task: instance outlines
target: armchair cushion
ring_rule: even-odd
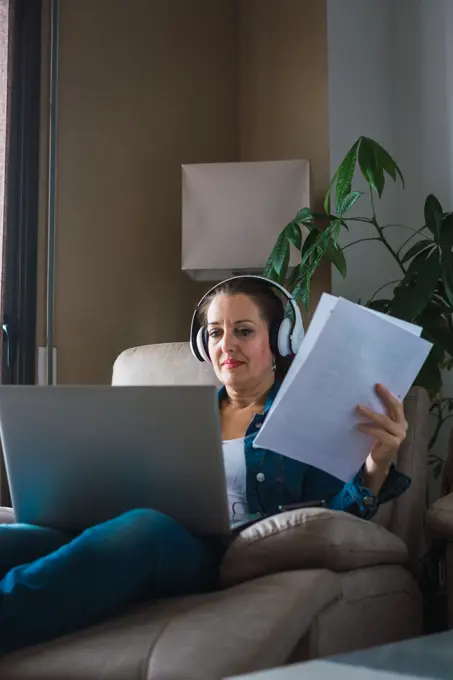
[[[384,564],[401,564],[407,560],[407,549],[402,540],[381,526],[343,512],[316,508],[305,508],[277,515],[260,521],[242,531],[230,545],[222,561],[220,572],[221,585],[226,587],[269,574],[289,570],[321,568],[339,572]]]
[[[15,522],[15,517],[13,508],[0,506],[0,524],[13,523]]]

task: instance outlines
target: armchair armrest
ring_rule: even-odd
[[[243,530],[230,545],[224,556],[220,570],[220,578],[223,588],[273,573],[302,569],[326,569],[337,572],[353,570],[383,564],[404,564],[407,560],[407,547],[400,538],[378,525],[344,512],[325,509],[306,508],[283,513],[260,521]]]
[[[426,516],[426,531],[429,539],[453,541],[453,492],[437,500],[428,510]]]

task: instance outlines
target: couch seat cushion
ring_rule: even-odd
[[[312,621],[321,610],[340,597],[339,577],[327,571],[317,570],[273,575],[223,591],[205,595],[156,601],[130,610],[123,615],[91,628],[46,644],[16,652],[0,659],[0,679],[5,680],[123,680],[165,680],[219,678],[283,664],[299,641],[308,631]]]

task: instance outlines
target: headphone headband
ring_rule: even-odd
[[[209,355],[207,351],[207,344],[203,335],[203,329],[200,324],[198,317],[200,308],[208,297],[218,288],[232,281],[240,279],[250,279],[260,281],[268,287],[276,289],[285,297],[292,308],[294,317],[292,322],[288,319],[283,320],[278,330],[277,339],[277,351],[280,356],[287,356],[291,354],[296,354],[302,341],[304,333],[302,318],[299,308],[292,294],[288,291],[280,284],[260,275],[243,275],[231,277],[218,283],[208,290],[199,301],[194,311],[192,318],[190,334],[190,345],[193,355],[200,361],[209,361]]]
[[[202,305],[206,299],[212,293],[219,287],[224,285],[232,281],[242,279],[248,279],[257,280],[262,282],[270,288],[276,288],[290,301],[294,301],[294,297],[280,284],[260,275],[239,275],[228,278],[216,284],[210,289],[206,292],[200,300],[197,305],[196,310],[199,310]]]

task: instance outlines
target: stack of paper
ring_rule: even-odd
[[[361,420],[356,408],[359,403],[383,414],[384,408],[375,391],[376,384],[381,383],[401,401],[405,397],[429,353],[432,345],[420,337],[422,328],[334,296],[323,294],[303,342],[253,445],[274,451],[322,469],[344,481],[351,479],[364,462],[370,450],[373,439],[357,430],[356,425]]]

